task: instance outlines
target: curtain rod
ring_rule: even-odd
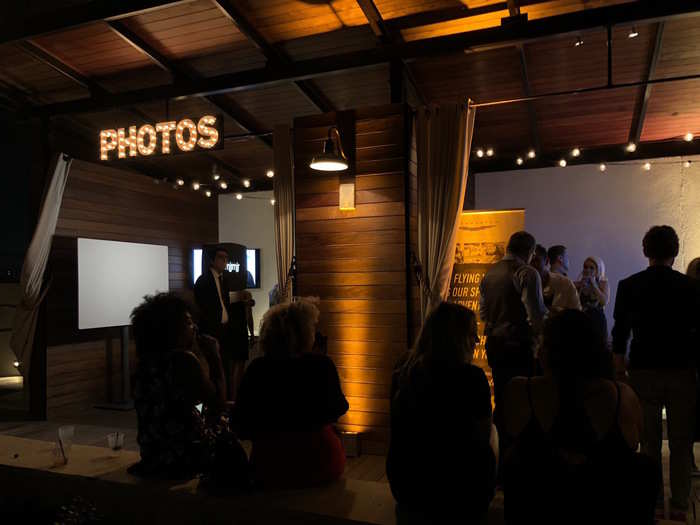
[[[563,96],[569,96],[594,92],[644,86],[665,83],[700,79],[700,74],[694,74],[685,76],[655,79],[651,79],[644,81],[631,82],[601,86],[565,91],[553,92],[530,96],[480,103],[469,103],[470,107],[476,108],[502,105],[525,102],[534,101],[542,99]]]

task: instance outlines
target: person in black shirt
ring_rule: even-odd
[[[470,364],[478,335],[475,313],[457,304],[441,303],[426,319],[415,346],[397,365],[392,380],[390,445],[387,458],[387,474],[393,494],[397,502],[397,517],[409,520],[412,515],[423,515],[431,522],[447,519],[477,520],[484,517],[494,494],[497,457],[497,439],[491,416],[491,392],[484,371]]]
[[[344,471],[345,453],[332,425],[349,409],[334,363],[324,355],[312,353],[318,310],[312,303],[305,301],[274,306],[264,315],[259,342],[263,356],[252,361],[243,376],[233,414],[234,426],[242,439],[252,439],[251,463],[255,480],[263,487],[300,487],[318,485],[338,479]]]
[[[694,431],[696,396],[696,368],[700,319],[700,290],[691,278],[671,269],[679,250],[679,239],[671,226],[654,226],[645,235],[643,241],[644,254],[649,260],[649,268],[619,282],[614,312],[613,345],[618,373],[623,376],[628,366],[630,371],[630,381],[641,401],[644,414],[644,431],[642,437],[642,450],[661,463],[662,429],[662,408],[666,407],[670,454],[671,502],[672,513],[681,519],[688,506],[691,466],[690,445]],[[629,363],[624,362],[630,335]]]

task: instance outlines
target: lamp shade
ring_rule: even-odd
[[[337,153],[333,139],[329,137],[324,143],[323,153],[320,154],[313,157],[309,165],[313,169],[319,171],[343,171],[348,169],[348,160],[342,155]]]

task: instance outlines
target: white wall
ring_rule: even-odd
[[[681,250],[675,264],[676,269],[684,272],[689,261],[700,255],[700,161],[695,160],[690,168],[684,168],[679,158],[652,160],[652,168],[649,172],[642,170],[640,163],[608,165],[606,171],[601,173],[597,164],[477,174],[476,179],[476,208],[483,209],[526,208],[526,228],[546,247],[556,244],[567,245],[570,258],[570,277],[576,278],[586,257],[590,255],[599,255],[606,262],[608,279],[611,285],[611,301],[607,309],[609,328],[612,328],[612,315],[616,289],[619,280],[646,267],[641,246],[642,237],[651,225],[668,224],[675,228],[681,240]]]
[[[219,241],[238,243],[250,248],[259,248],[261,260],[261,288],[250,290],[256,303],[253,311],[255,323],[255,330],[257,334],[262,317],[269,307],[269,292],[277,282],[275,242],[274,241],[274,210],[270,202],[272,191],[246,193],[241,201],[236,200],[234,194],[219,195],[218,199],[219,233]]]

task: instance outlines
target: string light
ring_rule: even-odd
[[[208,198],[212,196],[212,192],[210,190],[206,190],[205,193],[206,197],[208,197]]]
[[[531,159],[535,158],[536,154],[536,153],[534,149],[530,149],[527,154],[527,157]]]
[[[574,157],[579,157],[581,154],[581,150],[577,147],[576,147],[572,149],[571,154]]]
[[[685,160],[683,163],[683,167],[686,168],[690,168],[691,164],[691,161],[689,160]]]
[[[266,174],[267,178],[273,178],[274,176],[274,171],[272,170],[267,170]]]
[[[221,181],[219,184],[219,185],[221,188],[221,189],[225,190],[229,187],[228,186],[226,182],[227,181]]]
[[[274,206],[276,204],[276,200],[273,198],[274,199],[270,199],[270,204]]]
[[[197,127],[191,119],[183,119],[177,124],[175,136],[177,145],[180,150],[185,152],[193,150],[197,143]],[[186,129],[188,132],[188,140],[184,140],[184,133]]]
[[[251,185],[251,183],[249,179],[245,179],[241,182],[243,182],[243,186],[246,188],[249,188]]]
[[[492,157],[494,155],[494,151],[493,148],[489,147],[486,151],[487,158],[488,157]]]
[[[628,38],[631,39],[635,38],[639,36],[639,33],[634,25],[628,34]]]
[[[17,368],[20,366],[20,362],[18,361],[14,361],[13,364],[14,367]]]
[[[522,165],[524,161],[522,157],[518,157],[516,160],[516,164],[518,165]]]
[[[237,193],[235,196],[237,200],[242,200],[243,196],[241,193]]]
[[[693,133],[689,132],[687,132],[684,136],[684,140],[687,142],[692,142],[694,138],[694,137]]]
[[[625,148],[627,152],[635,152],[637,148],[636,144],[633,142],[631,142],[627,144],[626,148]]]
[[[583,45],[584,42],[582,38],[579,36],[575,42],[574,45],[575,47],[579,47]]]
[[[220,174],[216,173],[214,173],[213,172],[212,177],[214,181],[218,181],[220,178]]]
[[[605,163],[601,163],[599,166],[599,171],[602,172],[606,171],[607,167]]]
[[[476,150],[476,154],[478,158],[483,158],[484,154],[484,150],[480,148]]]
[[[151,124],[146,124],[139,128],[137,136],[137,148],[139,153],[143,156],[149,156],[153,154],[157,146],[157,133],[155,128]],[[148,136],[148,144],[147,146],[144,140],[147,134]]]
[[[115,149],[117,144],[117,131],[113,129],[108,129],[100,131],[100,156],[101,160],[108,160],[108,152]]]
[[[645,162],[642,166],[645,171],[650,171],[652,167],[650,162]]]
[[[564,159],[561,159],[559,162],[559,166],[563,168],[564,167],[566,167],[567,163],[568,162]]]
[[[182,178],[178,178],[176,181],[177,185],[180,186],[184,186],[185,182]]]
[[[161,152],[164,154],[170,154],[170,135],[171,131],[175,130],[177,126],[176,121],[170,121],[164,122],[156,123],[155,130],[161,133]]]
[[[201,186],[199,182],[195,181],[192,184],[192,186],[193,190],[197,191],[199,190]]]

